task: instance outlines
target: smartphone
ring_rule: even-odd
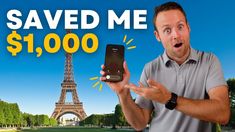
[[[124,58],[124,46],[122,45],[113,44],[109,44],[106,46],[105,61],[105,66],[104,70],[105,74],[104,76],[106,77],[106,81],[111,82],[118,82],[123,80],[123,76],[124,70],[123,66]]]

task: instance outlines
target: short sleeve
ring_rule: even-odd
[[[146,109],[153,109],[153,106],[152,101],[145,98],[141,96],[137,96],[136,100],[135,101],[136,104],[140,107]],[[147,71],[149,71],[149,68],[146,64],[142,72],[141,76],[140,81],[143,85],[147,87],[149,85],[147,84],[148,76],[149,76]]]
[[[215,55],[212,55],[210,60],[210,64],[207,78],[206,84],[206,88],[207,92],[212,88],[214,88],[218,86],[224,85],[227,86],[227,84],[224,78],[223,72],[221,66],[221,65],[218,59]]]

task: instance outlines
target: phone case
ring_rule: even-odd
[[[118,82],[123,80],[123,74],[124,70],[123,66],[124,58],[124,46],[122,45],[113,44],[109,44],[106,46],[105,63],[105,70],[104,68],[105,73],[106,81],[113,82]]]

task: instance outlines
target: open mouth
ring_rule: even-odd
[[[176,48],[177,48],[181,47],[183,43],[178,43],[173,46]]]

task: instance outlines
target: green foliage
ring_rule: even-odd
[[[5,125],[5,117],[3,111],[5,106],[5,102],[1,101],[0,102],[0,125],[1,127],[4,123]]]
[[[7,103],[3,101],[0,101],[1,102],[0,106],[1,105],[0,107],[3,107],[1,108],[3,112],[3,114],[4,118],[3,116],[4,123],[1,125],[12,125],[13,121],[13,115],[14,113],[12,115],[12,110],[14,112],[14,110],[12,106],[12,104]]]
[[[30,126],[31,127],[35,125],[36,120],[34,119],[36,119],[32,114],[24,113],[21,115],[23,116],[23,120],[26,122],[26,126]]]
[[[10,107],[13,119],[12,120],[12,124],[15,125],[21,124],[21,113],[19,109],[18,104],[14,103],[15,104],[11,104]]]
[[[216,123],[216,132],[222,132],[220,124]]]
[[[230,98],[231,108],[235,109],[235,78],[234,78],[227,80],[227,82],[229,89]]]
[[[231,112],[231,116],[229,124],[230,122],[230,127],[231,125],[234,129],[235,127],[235,109],[232,109]]]
[[[110,126],[114,124],[114,114],[105,114],[102,121],[104,126]]]
[[[49,118],[49,122],[50,126],[57,126],[57,120],[53,118]]]
[[[80,121],[80,125],[83,126],[87,125],[92,126],[109,126],[113,125],[114,121],[113,122],[114,116],[114,114],[107,114],[101,115],[93,114],[91,115],[84,120],[82,121]]]
[[[46,115],[42,115],[43,121],[43,125],[45,126],[49,126],[50,124],[49,117]]]
[[[84,120],[79,123],[82,125],[96,125],[96,126],[100,125],[100,124],[102,120],[100,119],[102,119],[102,115],[100,115],[92,114],[92,115],[88,117]]]
[[[46,115],[36,115],[39,127],[40,126],[48,126],[49,124],[49,117]]]
[[[119,126],[123,126],[127,124],[123,113],[122,110],[121,105],[119,104],[117,104],[115,108],[115,115],[114,113],[115,117],[114,115],[115,124]]]
[[[231,112],[230,120],[228,124],[230,126],[235,127],[235,78],[231,78],[233,79],[228,79],[227,82],[229,89],[230,100]]]
[[[98,128],[94,127],[96,128],[91,127],[93,128],[85,127],[48,127],[50,128],[46,127],[48,128],[36,128],[32,129],[22,130],[19,132],[133,132],[133,131],[125,129],[119,129],[115,130],[108,128]]]
[[[57,120],[53,119],[55,118],[50,118],[46,115],[34,115],[26,113],[23,113],[22,115],[24,120],[26,121],[27,126],[33,127],[34,126],[56,126],[57,124]]]
[[[80,121],[80,125],[83,126],[87,125],[90,126],[88,125],[101,126],[113,126],[115,127],[116,125],[121,126],[126,126],[129,124],[126,121],[120,105],[118,105],[120,104],[116,105],[115,109],[115,113],[113,114],[109,114],[99,115],[93,114],[85,119],[86,120]]]
[[[57,121],[54,119],[48,119],[50,118],[46,115],[35,115],[35,116],[31,114],[25,113],[21,113],[19,107],[17,103],[8,103],[0,100],[0,127],[5,126],[41,126],[55,126],[57,125]]]
[[[34,118],[34,126],[49,126],[50,125],[49,118],[47,115],[36,115],[32,118]]]

